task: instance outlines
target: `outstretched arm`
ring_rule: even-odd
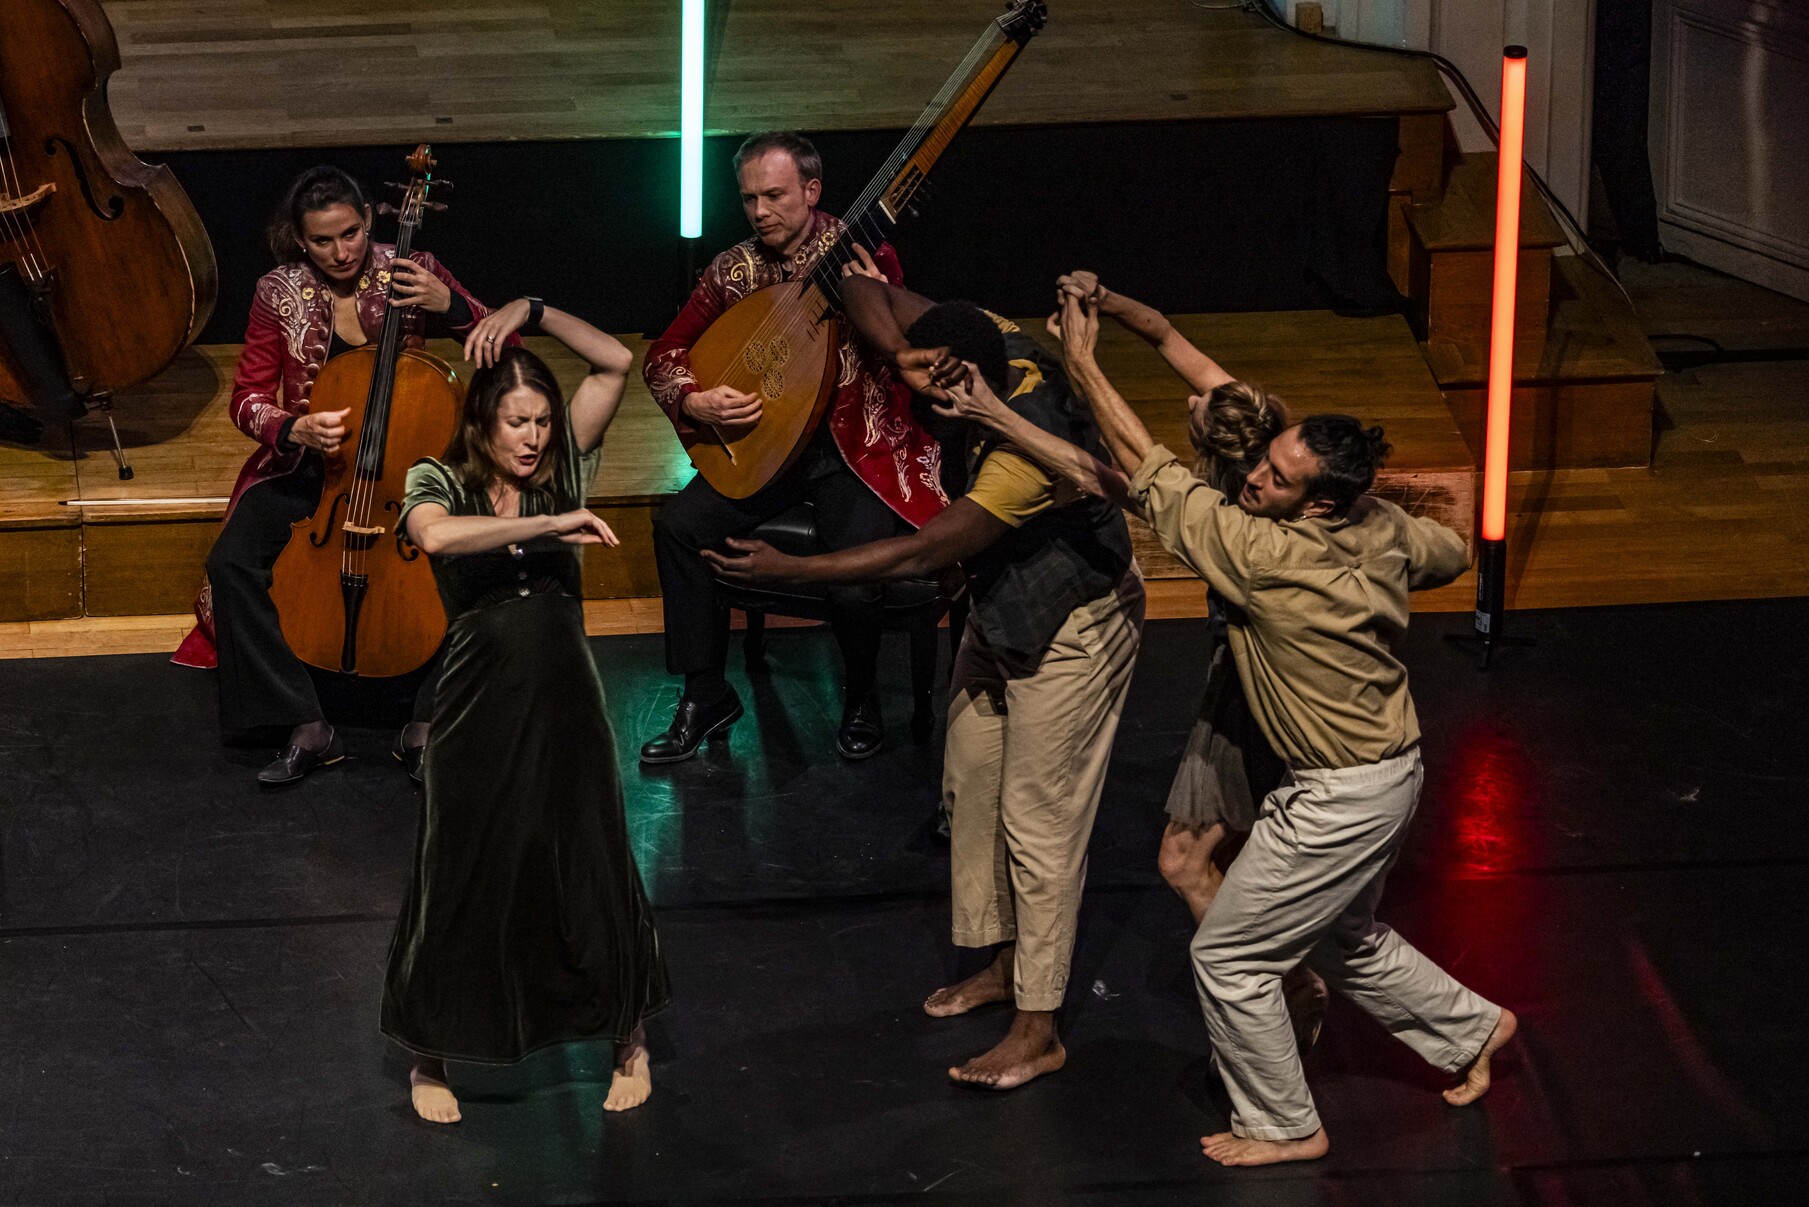
[[[1098,332],[1097,304],[1064,292],[1058,324],[1052,317],[1052,328],[1063,341],[1064,360],[1071,384],[1091,407],[1108,452],[1124,474],[1134,477],[1155,443],[1142,422],[1101,371],[1095,360]]]
[[[1091,300],[1097,304],[1100,314],[1109,317],[1153,346],[1177,374],[1199,395],[1235,379],[1178,332],[1166,317],[1152,307],[1107,289],[1093,272],[1077,271],[1058,278],[1058,297],[1073,296],[1083,301]]]
[[[1010,530],[1010,525],[966,498],[956,500],[916,532],[831,553],[805,557],[787,555],[760,541],[728,539],[731,555],[705,549],[702,554],[716,573],[731,581],[806,584],[851,583],[932,577],[987,548]]]
[[[442,556],[481,553],[542,538],[554,538],[569,544],[589,544],[620,545],[617,537],[603,520],[582,509],[556,515],[506,517],[453,515],[439,502],[421,502],[409,507],[403,516],[409,540],[426,554]]]

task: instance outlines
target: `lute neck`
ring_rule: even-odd
[[[839,281],[843,267],[856,259],[855,242],[871,250],[888,240],[891,231],[912,208],[932,168],[957,135],[969,123],[1025,45],[1028,35],[1011,36],[996,20],[984,32],[846,214],[844,232],[824,252],[810,277],[833,303],[839,298]]]

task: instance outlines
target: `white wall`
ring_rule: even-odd
[[[1505,45],[1520,44],[1529,49],[1526,157],[1581,222],[1587,222],[1593,70],[1594,0],[1325,0],[1326,19],[1339,36],[1354,40],[1432,50],[1448,58],[1465,74],[1491,115],[1498,115],[1501,53]],[[1461,100],[1451,117],[1461,146],[1468,151],[1490,150],[1493,146]],[[1299,0],[1276,0],[1276,6],[1292,13]]]
[[[1809,299],[1809,126],[1809,14],[1793,0],[1655,0],[1650,145],[1663,244],[1698,261],[1803,299]]]

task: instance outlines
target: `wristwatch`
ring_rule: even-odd
[[[544,302],[541,298],[529,296],[525,300],[529,301],[530,309],[526,326],[538,330],[544,313]]]

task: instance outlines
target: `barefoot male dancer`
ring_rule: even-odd
[[[1033,435],[1019,445],[1051,469],[1077,481],[1111,479],[1163,543],[1234,607],[1229,635],[1250,704],[1265,734],[1289,767],[1291,781],[1268,796],[1247,844],[1229,870],[1192,943],[1196,982],[1220,1069],[1232,1102],[1232,1131],[1202,1138],[1203,1153],[1224,1165],[1253,1165],[1320,1157],[1329,1144],[1304,1079],[1281,988],[1282,974],[1302,960],[1435,1066],[1463,1077],[1444,1097],[1455,1106],[1473,1102],[1488,1090],[1490,1058],[1515,1033],[1515,1016],[1461,985],[1374,917],[1387,873],[1397,857],[1422,789],[1419,729],[1404,667],[1392,649],[1408,625],[1408,591],[1446,583],[1464,571],[1467,554],[1457,534],[1365,494],[1388,448],[1380,432],[1345,416],[1317,415],[1281,433],[1249,476],[1236,504],[1188,472],[1147,431],[1093,359],[1098,325],[1096,304],[1068,292],[1063,298],[1060,325],[1070,380],[1093,408],[1104,443],[1129,482],[1084,452]]]
[[[972,611],[952,675],[943,783],[951,817],[953,942],[998,950],[986,971],[931,996],[924,1009],[937,1017],[959,1014],[985,1002],[1015,1001],[1016,1011],[1006,1037],[991,1050],[948,1072],[957,1083],[1006,1090],[1060,1068],[1066,1059],[1053,1017],[1065,994],[1091,831],[1141,634],[1145,596],[1121,512],[1111,503],[1082,494],[982,432],[962,426],[960,436],[945,443],[947,455],[965,458],[967,492],[916,533],[812,558],[789,558],[758,542],[729,541],[740,557],[704,554],[726,577],[799,582],[854,582],[929,575],[960,563],[967,578]],[[866,277],[844,281],[843,300],[853,325],[919,391],[933,390],[927,370],[953,351],[952,367],[1041,429],[1103,453],[1085,407],[1070,392],[1060,365],[1028,337],[966,302],[938,304]]]

